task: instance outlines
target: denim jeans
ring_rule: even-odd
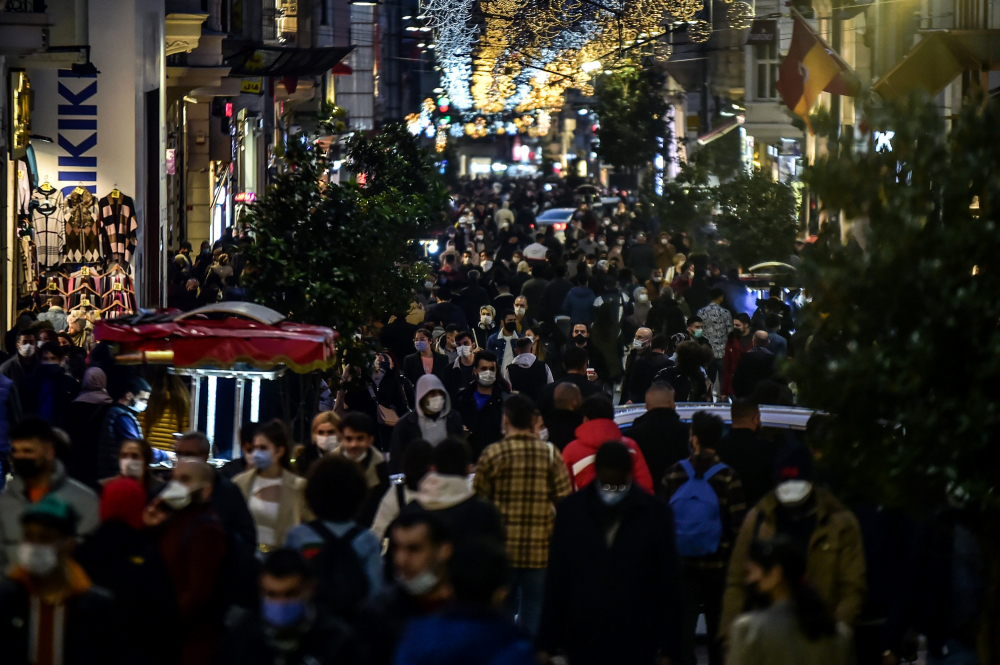
[[[537,631],[540,618],[544,587],[546,568],[513,568],[511,572],[508,594],[504,606],[504,613],[534,638]]]

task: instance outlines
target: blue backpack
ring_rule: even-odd
[[[674,516],[677,550],[682,557],[699,557],[715,553],[718,549],[721,540],[722,528],[718,496],[710,484],[709,479],[727,466],[721,463],[712,466],[701,478],[697,478],[695,470],[687,459],[679,462],[688,475],[688,480],[675,492],[670,501]]]

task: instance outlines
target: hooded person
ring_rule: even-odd
[[[602,445],[610,441],[620,441],[631,451],[633,463],[633,476],[636,484],[650,494],[654,494],[654,484],[644,457],[637,443],[630,438],[624,437],[614,419],[614,406],[606,396],[599,394],[587,398],[582,402],[580,411],[583,417],[583,424],[576,429],[576,439],[567,445],[563,452],[563,458],[575,491],[579,491],[592,482],[595,477],[595,463],[597,451]]]
[[[439,378],[431,374],[420,377],[417,382],[415,392],[415,409],[401,418],[393,429],[389,460],[389,472],[394,474],[402,472],[403,457],[407,446],[414,440],[423,439],[435,446],[449,436],[460,436],[463,431],[462,416],[453,411],[450,396]]]
[[[107,377],[104,371],[97,367],[91,367],[85,372],[81,391],[77,398],[72,401],[61,415],[59,425],[70,437],[72,443],[66,463],[69,475],[90,487],[95,489],[99,488],[98,459],[98,447],[102,423],[113,402],[107,390]]]

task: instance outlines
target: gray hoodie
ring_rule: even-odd
[[[10,564],[16,562],[16,549],[22,537],[20,518],[24,510],[30,502],[26,494],[23,479],[15,475],[0,494],[0,555],[0,571],[6,571]],[[78,517],[76,532],[78,536],[84,536],[94,531],[99,524],[99,501],[95,492],[79,482],[68,477],[62,463],[56,459],[50,480],[50,492],[70,506]]]
[[[418,379],[415,391],[416,410],[422,438],[435,446],[448,437],[447,424],[447,416],[451,410],[450,396],[439,378],[431,374],[426,374]],[[433,390],[439,390],[444,393],[445,405],[441,412],[432,417],[424,412],[422,402],[424,397]]]

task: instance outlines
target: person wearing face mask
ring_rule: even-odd
[[[595,481],[557,505],[541,621],[536,642],[539,663],[548,663],[560,652],[574,665],[683,663],[683,653],[681,589],[670,509],[664,502],[640,489],[632,474],[633,452],[619,442],[601,444],[594,457]]]
[[[416,409],[402,417],[394,429],[390,453],[389,471],[394,474],[402,472],[402,466],[406,451],[411,442],[422,439],[435,446],[449,436],[461,435],[463,431],[462,417],[452,406],[451,398],[443,383],[434,375],[422,376],[417,384],[415,393]]]
[[[314,417],[311,427],[311,442],[301,447],[296,450],[294,465],[295,470],[298,475],[304,478],[308,476],[308,472],[314,462],[323,456],[330,453],[339,446],[338,431],[340,423],[340,419],[334,411],[322,411]]]
[[[485,348],[490,352],[496,355],[499,361],[499,371],[501,375],[505,372],[507,367],[513,360],[515,353],[514,345],[516,340],[522,336],[518,333],[516,314],[511,310],[501,311],[502,328],[490,337]]]
[[[388,354],[381,353],[374,356],[372,374],[363,374],[361,369],[352,370],[361,380],[342,384],[342,389],[338,394],[336,406],[338,412],[357,411],[367,414],[377,425],[375,447],[384,452],[388,452],[391,442],[394,429],[400,418],[409,411],[407,393],[412,390],[412,385],[404,385],[404,380],[399,374],[392,359]],[[345,378],[349,378],[350,374],[345,373]],[[299,472],[305,478],[305,473]]]
[[[403,363],[403,375],[412,385],[416,385],[417,381],[423,376],[432,374],[443,381],[447,379],[449,364],[447,359],[444,355],[433,352],[432,343],[432,334],[423,328],[419,328],[415,334],[413,344],[416,352],[405,357]]]
[[[291,436],[286,426],[276,419],[259,426],[255,434],[251,462],[253,468],[235,477],[232,482],[242,491],[256,526],[256,541],[260,550],[266,552],[282,544],[288,531],[302,522],[312,518],[304,498],[306,481],[289,470],[288,452],[291,446]]]
[[[37,352],[36,336],[33,331],[25,329],[19,332],[16,339],[17,354],[0,364],[0,375],[12,380],[20,392],[24,379],[35,372],[40,364],[39,360],[36,356]]]
[[[147,504],[147,491],[133,478],[124,475],[107,483],[103,488],[100,507],[101,525],[72,554],[94,583],[109,590],[114,596],[121,620],[119,635],[127,663],[137,665],[146,662],[156,665],[175,665],[180,657],[176,642],[172,640],[162,642],[153,650],[146,643],[146,627],[152,625],[173,635],[178,629],[178,610],[168,571],[160,553],[144,532],[143,513]]]
[[[467,331],[463,331],[456,334],[455,339],[455,348],[457,357],[452,364],[451,371],[447,384],[448,392],[452,399],[456,399],[459,390],[470,383],[472,379],[473,356],[476,346],[473,333]]]
[[[40,417],[53,424],[66,412],[71,401],[78,395],[80,384],[68,374],[62,364],[65,354],[63,348],[54,343],[46,342],[39,350],[40,365],[34,373],[25,377],[21,384],[19,392],[25,414]]]
[[[583,251],[586,255],[590,255],[596,253],[598,246],[595,234],[589,233],[580,240],[578,244],[578,248]]]
[[[24,510],[51,494],[68,505],[78,517],[77,532],[81,536],[92,532],[98,525],[98,501],[95,492],[77,481],[68,477],[64,466],[55,456],[55,433],[49,424],[37,418],[25,418],[10,430],[11,449],[10,457],[14,475],[0,495],[0,570],[6,570],[9,563],[16,560],[17,545],[22,535],[19,519]]]
[[[645,287],[650,298],[653,301],[657,300],[661,295],[661,291],[664,287],[664,272],[662,268],[658,267],[651,272],[650,279],[645,282]]]
[[[209,665],[224,632],[224,615],[226,608],[218,600],[219,583],[228,572],[224,565],[226,558],[226,531],[210,503],[214,473],[213,468],[205,462],[182,459],[177,463],[171,480],[145,511],[144,521],[162,556],[173,585],[179,613],[180,627],[170,638],[179,642],[182,663],[196,665]]]
[[[738,313],[733,318],[733,329],[727,337],[724,352],[721,382],[721,395],[723,399],[734,394],[733,385],[733,378],[740,359],[752,346],[752,332],[750,318],[746,313]]]
[[[390,484],[385,456],[373,446],[375,438],[375,422],[363,412],[349,412],[341,419],[339,433],[339,446],[332,451],[330,455],[338,455],[357,463],[365,477],[368,488],[368,493],[356,521],[364,528],[370,528],[379,504]]]
[[[539,399],[546,385],[553,382],[553,377],[551,371],[545,363],[539,360],[534,353],[534,338],[523,337],[515,341],[515,356],[504,372],[504,380],[510,384],[512,391],[524,394],[536,401]]]
[[[806,572],[810,581],[831,610],[836,620],[852,627],[862,607],[867,587],[865,557],[860,526],[853,513],[827,490],[814,485],[812,452],[802,444],[791,444],[781,451],[775,461],[776,488],[768,493],[747,515],[734,545],[728,573],[720,633],[724,640],[729,638],[729,628],[746,603],[745,573],[752,543],[757,540],[771,540],[777,535],[788,536],[806,551]]]
[[[675,248],[670,244],[667,232],[661,232],[653,247],[656,260],[657,267],[664,271],[669,269],[672,265],[672,261],[676,253]]]
[[[5,663],[89,663],[94,654],[105,654],[100,659],[109,663],[122,663],[121,638],[115,603],[109,591],[97,586],[71,554],[75,546],[77,517],[70,506],[55,496],[49,495],[30,506],[18,518],[18,531],[23,530],[24,537],[16,548],[15,565],[0,582],[0,635]]]
[[[468,285],[458,293],[460,302],[468,322],[478,323],[482,308],[489,306],[490,302],[489,292],[484,287],[482,283],[482,272],[478,269],[473,269],[468,272]]]
[[[532,320],[527,318],[528,300],[524,295],[520,295],[515,300],[514,306],[515,324],[515,330],[521,335],[527,327],[531,325]]]
[[[485,305],[479,309],[479,323],[474,327],[472,331],[475,337],[475,347],[480,348],[486,348],[490,337],[497,333],[500,328],[500,324],[497,320],[495,308],[489,305]]]
[[[150,498],[156,496],[166,484],[152,475],[149,466],[152,462],[153,454],[150,444],[144,440],[124,440],[119,451],[119,475],[113,478],[101,481],[102,491],[110,483],[125,477],[138,482]]]
[[[576,438],[563,450],[563,459],[575,491],[579,491],[591,483],[595,477],[594,456],[602,444],[609,441],[620,441],[633,452],[633,474],[640,488],[652,494],[654,490],[654,483],[643,455],[635,441],[623,435],[614,420],[614,407],[605,394],[597,394],[583,400],[580,409],[584,423],[578,427],[575,433]]]
[[[400,641],[412,621],[433,614],[452,600],[452,592],[447,577],[446,564],[453,550],[451,532],[438,516],[422,509],[413,510],[408,507],[392,524],[389,535],[391,561],[395,579],[362,606],[357,624],[360,638],[367,648],[370,665],[392,665]]]
[[[856,662],[850,628],[835,618],[807,574],[807,561],[801,545],[787,537],[778,535],[771,540],[758,540],[751,545],[744,574],[748,594],[752,593],[755,601],[751,611],[740,616],[731,628],[732,635],[728,662],[732,665],[747,665],[751,663],[763,665],[849,665]]]
[[[746,512],[746,506],[740,479],[734,471],[721,462],[715,452],[724,426],[720,418],[705,412],[695,412],[690,431],[690,456],[669,468],[663,480],[664,491],[673,511],[677,547],[682,559],[682,585],[685,601],[685,631],[687,654],[685,662],[693,665],[697,661],[694,651],[695,631],[699,614],[705,613],[709,640],[709,665],[723,665],[721,645],[717,639],[729,554]]]
[[[118,474],[118,452],[122,442],[126,439],[136,440],[144,438],[139,416],[146,410],[151,390],[150,386],[143,378],[135,377],[129,384],[125,391],[108,410],[101,424],[98,446],[98,478],[109,478]],[[169,457],[165,451],[154,450],[154,462],[164,461]]]
[[[504,402],[510,395],[510,389],[505,380],[499,376],[497,355],[489,351],[479,351],[474,355],[473,382],[460,391],[455,406],[456,411],[460,414],[464,427],[468,434],[468,441],[473,450],[473,458],[477,459],[484,449],[491,444],[503,438],[502,426],[503,408]]]
[[[670,363],[662,351],[664,344],[662,339],[658,345],[653,345],[653,331],[647,327],[641,327],[636,330],[633,340],[632,349],[628,355],[619,404],[642,403],[646,392],[652,384],[654,378],[658,372]]]
[[[276,663],[300,663],[345,664],[359,662],[359,646],[348,625],[327,611],[315,598],[317,582],[315,573],[301,554],[294,549],[284,548],[273,552],[264,560],[259,581],[260,592],[259,611],[248,613],[230,630],[219,649],[217,665],[272,665]]]

